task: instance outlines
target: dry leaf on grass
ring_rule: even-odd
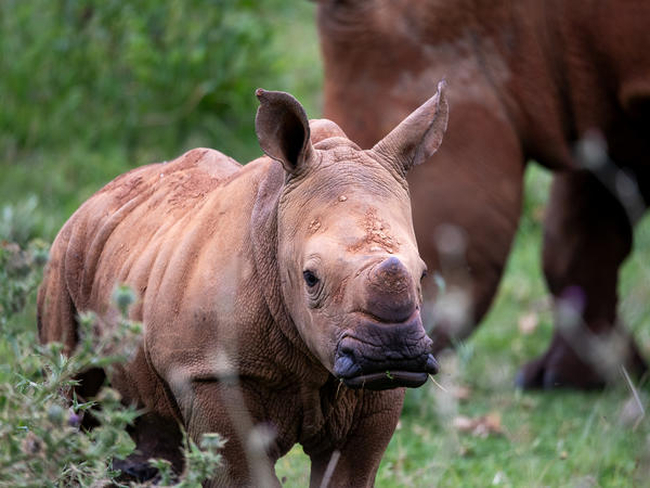
[[[461,401],[466,401],[470,399],[472,391],[469,387],[460,385],[454,385],[451,389],[451,393],[454,399]]]
[[[472,418],[464,416],[458,416],[453,419],[453,425],[455,429],[462,433],[471,433],[471,435],[484,438],[490,435],[499,435],[503,434],[503,431],[501,423],[501,415],[498,413],[491,413],[480,417]]]
[[[537,328],[539,324],[539,315],[535,312],[529,312],[519,318],[518,323],[518,327],[520,332],[525,335],[529,335],[533,333]]]
[[[638,396],[630,396],[623,404],[619,412],[619,420],[624,426],[632,428],[633,431],[637,429],[639,425],[645,416],[645,410],[643,405]]]
[[[532,220],[538,223],[542,223],[544,221],[545,211],[545,207],[542,205],[538,205],[533,208],[532,213]]]

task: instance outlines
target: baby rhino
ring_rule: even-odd
[[[109,380],[127,402],[145,410],[131,432],[140,452],[121,464],[122,469],[141,478],[152,475],[145,462],[151,457],[167,457],[177,469],[182,469],[180,425],[197,441],[207,432],[216,432],[228,439],[223,450],[224,466],[208,486],[280,486],[272,465],[299,442],[311,460],[311,486],[319,486],[326,475],[330,486],[372,486],[378,466],[398,420],[406,387],[418,387],[439,369],[422,325],[420,281],[426,271],[414,238],[406,172],[437,151],[447,124],[448,108],[442,82],[435,94],[370,150],[360,150],[333,121],[308,119],[302,106],[290,94],[258,90],[257,136],[266,155],[243,166],[217,151],[197,148],[170,162],[139,167],[115,179],[81,206],[60,231],[52,247],[51,258],[38,300],[39,333],[42,341],[63,341],[70,354],[78,341],[77,313],[92,310],[100,317],[97,334],[107,334],[117,313],[109,301],[116,284],[127,283],[139,296],[130,317],[143,322],[145,328],[132,360],[111,372]],[[81,378],[80,396],[93,396],[104,379],[102,371],[90,371]]]

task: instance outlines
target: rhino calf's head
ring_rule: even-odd
[[[412,224],[410,201],[405,175],[412,166],[422,163],[438,149],[447,124],[448,112],[444,81],[435,95],[416,110],[370,150],[361,150],[331,121],[312,121],[314,135],[302,106],[287,93],[258,90],[257,95],[261,103],[256,120],[256,129],[261,147],[268,156],[281,163],[286,173],[277,208],[277,262],[284,304],[301,337],[313,355],[333,374],[351,388],[385,389],[402,386],[418,387],[439,368],[430,351],[431,343],[422,325],[420,280],[426,274],[426,266],[419,255]]]

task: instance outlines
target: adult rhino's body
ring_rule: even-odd
[[[650,56],[650,3],[643,1],[424,0],[420,1],[350,0],[320,0],[318,19],[325,66],[325,115],[340,124],[345,131],[365,148],[381,138],[392,124],[433,92],[436,78],[448,79],[453,116],[436,165],[425,165],[410,174],[415,227],[424,260],[447,279],[449,289],[458,286],[467,291],[469,317],[442,318],[433,334],[434,350],[447,346],[450,337],[465,337],[486,313],[498,285],[521,212],[523,177],[526,161],[531,158],[556,171],[545,227],[544,272],[554,299],[568,301],[584,324],[558,323],[549,351],[523,369],[518,380],[523,387],[596,386],[621,363],[637,373],[646,369],[632,341],[618,325],[616,285],[619,266],[631,250],[633,226],[650,198]],[[606,358],[592,358],[595,342],[619,336],[618,347],[610,347]],[[591,143],[577,157],[573,146],[585,136]],[[593,149],[605,142],[610,161]],[[425,294],[433,294],[433,286],[425,285]]]
[[[362,151],[330,121],[308,121],[300,104],[286,93],[258,91],[261,104],[256,121],[259,143],[268,155],[243,166],[213,149],[196,149],[171,162],[141,167],[121,176],[94,195],[68,221],[53,244],[47,275],[39,294],[39,328],[41,341],[62,340],[71,352],[78,341],[76,313],[94,309],[101,318],[98,333],[104,334],[116,312],[108,303],[116,283],[128,283],[140,296],[130,315],[145,324],[142,341],[133,360],[118,369],[110,380],[126,401],[146,410],[132,433],[143,455],[122,466],[131,473],[142,476],[149,456],[166,456],[180,468],[178,423],[196,440],[205,432],[217,432],[228,439],[223,453],[228,467],[212,483],[220,485],[277,485],[271,466],[298,441],[312,460],[311,484],[319,486],[330,458],[337,461],[331,474],[331,486],[371,486],[380,460],[397,422],[405,386],[419,386],[438,369],[420,318],[420,279],[425,266],[417,254],[404,173],[438,149],[447,120],[446,102],[437,95],[417,110],[371,151]],[[93,396],[102,380],[102,374],[94,370],[83,376],[79,394]],[[259,441],[271,431],[273,440],[264,448]]]

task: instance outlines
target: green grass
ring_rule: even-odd
[[[8,13],[20,3],[10,2],[0,7],[0,54],[4,54],[0,102],[12,92],[14,99],[0,118],[0,238],[26,245],[37,237],[49,242],[78,205],[113,177],[137,165],[175,157],[188,148],[200,145],[215,147],[244,162],[260,154],[253,132],[255,86],[294,92],[312,117],[319,117],[321,68],[313,18],[314,3],[300,1],[283,8],[278,0],[263,13],[277,29],[260,34],[236,28],[246,49],[237,56],[238,44],[224,44],[230,55],[213,57],[197,39],[195,56],[202,62],[187,65],[173,57],[173,45],[158,51],[134,37],[128,45],[95,44],[84,49],[71,47],[74,57],[58,53],[61,73],[35,72],[33,79],[26,78],[50,56],[50,38],[69,40],[70,25],[59,26],[51,16],[54,3],[40,2],[42,19],[22,10]],[[631,394],[624,381],[607,391],[592,393],[525,393],[514,390],[513,380],[520,365],[544,351],[552,332],[551,311],[540,268],[541,216],[550,180],[549,173],[534,166],[527,171],[525,211],[498,297],[483,325],[456,351],[441,358],[442,370],[436,379],[448,392],[430,383],[408,393],[401,421],[381,465],[376,482],[379,487],[436,486],[646,486],[650,484],[650,426],[647,415],[635,428],[621,413]],[[635,234],[635,251],[622,269],[621,312],[628,327],[633,331],[646,357],[650,358],[650,219],[643,220]],[[215,72],[201,68],[211,63],[223,72],[218,94],[229,101],[227,108],[214,93],[205,97],[192,114],[172,118],[165,127],[148,127],[138,118],[156,115],[170,90],[191,93],[194,82]],[[26,306],[9,318],[0,313],[0,381],[8,381],[19,357],[15,342],[35,342],[34,298],[31,293]],[[298,446],[278,462],[277,472],[291,488],[308,485],[309,461]],[[189,68],[191,79],[178,85],[172,76],[149,83],[150,71],[131,72],[129,62],[167,63],[174,74]],[[459,431],[454,425],[460,417],[477,418],[486,415],[498,420],[499,434],[483,437]],[[125,49],[119,70],[111,72],[109,64],[95,64],[92,49]],[[263,17],[251,9],[252,2],[232,0],[228,4],[242,10],[233,17],[255,30]],[[128,103],[120,88],[127,87],[140,97],[137,112],[116,112],[111,100]],[[59,86],[59,95],[39,91],[42,100],[38,114],[30,101],[32,84],[38,87]],[[34,37],[46,32],[26,53],[14,37],[22,30]],[[69,80],[92,78],[95,72],[107,74],[104,84],[75,87]],[[127,28],[139,35],[156,25],[132,18]],[[517,325],[526,316],[539,324],[530,334],[523,334]],[[449,392],[459,385],[469,389],[469,397],[461,401]],[[74,10],[84,3],[70,1],[67,21],[75,23]],[[83,41],[92,43],[99,31],[79,31]],[[146,11],[158,16],[158,3],[142,0]],[[117,2],[106,2],[106,15],[121,15],[111,10]],[[640,390],[643,403],[648,407],[648,388]],[[197,32],[207,26],[194,14]],[[91,99],[89,93],[99,93],[105,99]],[[254,55],[258,46],[265,56]],[[11,283],[23,283],[12,275]],[[227,22],[217,15],[215,22]]]

